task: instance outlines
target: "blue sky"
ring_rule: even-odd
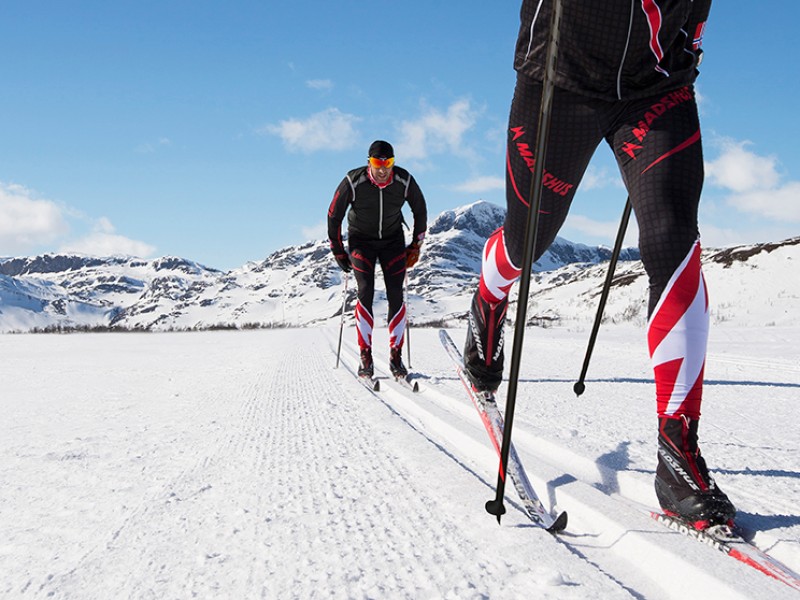
[[[394,143],[398,163],[412,171],[424,191],[431,215],[481,199],[503,205],[504,132],[514,81],[512,55],[518,24],[519,2],[466,0],[457,4],[416,0],[380,5],[345,0],[292,2],[128,0],[63,2],[31,0],[4,4],[0,23],[0,257],[66,251],[90,254],[178,255],[220,269],[236,268],[285,246],[325,237],[325,216],[334,190],[347,170],[364,163],[369,142],[380,137]],[[797,66],[785,47],[800,16],[800,3],[773,1],[718,0],[713,5],[704,40],[705,58],[698,85],[708,174],[701,207],[701,229],[705,246],[779,240],[800,234],[800,124],[794,104],[798,95]],[[561,236],[587,244],[612,244],[626,196],[609,149],[601,146],[579,191]],[[633,225],[627,242],[636,244]]]

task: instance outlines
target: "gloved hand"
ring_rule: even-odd
[[[416,243],[411,243],[406,249],[406,267],[407,269],[412,267],[418,262],[420,253],[420,245]]]
[[[348,253],[342,254],[335,254],[334,256],[336,261],[339,266],[345,273],[349,273],[352,269],[352,265]]]

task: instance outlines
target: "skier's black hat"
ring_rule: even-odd
[[[385,141],[381,140],[376,140],[370,145],[368,156],[371,157],[385,159],[394,157],[394,153],[392,145]]]

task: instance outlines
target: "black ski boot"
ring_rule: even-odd
[[[392,375],[396,378],[403,378],[407,376],[408,372],[402,361],[402,347],[392,347],[390,350],[390,368]]]
[[[710,474],[698,447],[698,421],[683,416],[677,418],[659,417],[658,460],[655,482],[655,490],[659,503],[666,514],[680,518],[700,530],[715,525],[731,525],[737,511],[728,498],[717,486]]]
[[[371,348],[363,348],[360,353],[360,365],[358,371],[358,376],[372,378],[374,374],[374,366],[372,356]]]
[[[504,355],[503,348],[504,338],[503,334],[504,324],[508,302],[507,298],[495,304],[488,303],[481,298],[479,290],[475,290],[468,318],[468,327],[464,351],[465,371],[470,379],[475,390],[482,392],[495,392],[502,380]]]

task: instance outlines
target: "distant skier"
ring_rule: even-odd
[[[546,157],[535,260],[550,246],[567,216],[571,201],[592,156],[602,140],[609,144],[616,158],[640,227],[639,247],[650,285],[647,338],[655,376],[659,430],[655,489],[662,508],[700,527],[732,521],[736,509],[712,479],[698,447],[698,429],[709,318],[705,282],[701,271],[698,208],[704,175],[700,128],[693,84],[702,55],[701,44],[711,0],[564,0],[548,147]],[[507,213],[503,227],[490,236],[485,245],[480,280],[471,305],[465,348],[465,367],[476,390],[496,390],[503,375],[503,330],[510,288],[520,277],[531,183],[546,54],[553,0],[523,0],[514,65],[518,73],[507,133],[506,188]]]
[[[359,376],[372,377],[374,373],[372,350],[374,280],[376,263],[380,263],[384,278],[388,302],[389,322],[390,368],[394,376],[403,377],[408,374],[401,357],[406,324],[406,309],[403,297],[403,287],[407,268],[417,263],[427,227],[427,211],[425,199],[416,181],[408,171],[395,165],[394,150],[389,142],[378,140],[371,144],[368,153],[368,164],[349,171],[337,188],[328,211],[328,235],[332,252],[338,264],[345,272],[354,271],[358,289],[358,300],[355,311],[356,325],[360,355]],[[410,205],[414,222],[411,242],[407,247],[404,234],[402,208],[406,202]],[[348,222],[348,242],[349,252],[345,250],[340,227],[346,213]]]

